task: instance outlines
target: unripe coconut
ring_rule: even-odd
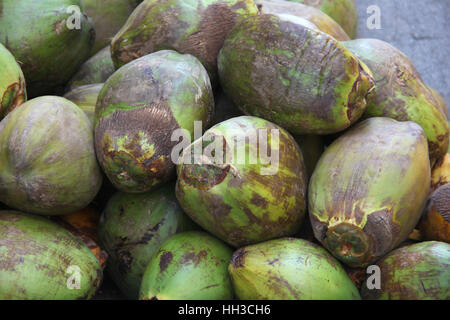
[[[439,101],[435,100],[435,96],[425,84],[413,64],[406,55],[388,43],[375,39],[359,39],[341,43],[346,47],[368,66],[373,73],[376,84],[376,88],[373,99],[369,101],[364,117],[389,117],[401,121],[414,121],[422,127],[428,139],[430,158],[435,160],[441,157],[446,153],[449,146],[449,128],[446,117],[442,113]]]
[[[103,276],[102,270],[99,262],[89,249],[81,240],[59,225],[43,217],[12,211],[0,211],[0,300],[7,300],[17,299],[22,300],[51,300],[88,299],[92,297],[100,286]]]
[[[170,183],[150,193],[136,194],[116,193],[109,201],[102,215],[99,226],[99,236],[101,244],[109,254],[109,258],[107,271],[116,284],[129,299],[137,299],[142,278],[145,269],[153,254],[165,240],[176,233],[195,229],[196,227],[189,218],[185,216],[178,204],[174,194],[174,185]]]
[[[362,116],[374,85],[370,71],[333,37],[320,31],[306,27],[300,18],[290,15],[279,15],[264,14],[250,17],[236,24],[223,46],[218,58],[218,65],[221,84],[225,92],[237,106],[246,114],[264,118],[277,124],[295,134],[328,134],[342,131],[354,123]]]
[[[0,200],[10,207],[27,212],[48,215],[59,215],[71,213],[86,207],[95,197],[102,184],[102,175],[95,156],[92,124],[81,109],[65,98],[53,96],[45,96],[30,100],[12,112],[0,122]]]
[[[139,300],[229,300],[233,298],[233,291],[231,281],[227,269],[233,251],[223,243],[205,232],[192,231],[178,234],[173,236],[166,241],[152,257],[146,269],[143,277],[139,296]]]
[[[99,94],[104,84],[102,83],[97,83],[95,84],[83,85],[72,90],[65,94],[64,97],[74,103],[83,110],[89,119],[93,126],[94,122],[96,105]]]
[[[447,153],[447,154],[436,162],[433,167],[431,177],[431,191],[433,191],[437,189],[441,186],[448,184],[450,184],[450,153]]]
[[[401,122],[388,118],[372,118],[362,122],[355,126],[332,143],[325,151],[319,161],[311,178],[309,188],[309,213],[315,236],[333,255],[351,267],[363,267],[374,262],[404,241],[417,224],[425,206],[430,187],[430,165],[426,137],[420,126],[413,122]]]
[[[291,238],[283,238],[260,243],[241,248],[234,253],[228,268],[236,295],[239,299],[250,300],[359,300],[360,296],[357,289],[339,262],[323,248],[306,240]]]
[[[305,5],[312,6],[318,9],[332,18],[341,26],[352,39],[356,38],[357,33],[358,17],[355,0],[286,0],[293,2],[301,3]]]
[[[3,0],[1,4],[0,17],[0,42],[6,46],[21,64],[27,83],[27,87],[30,97],[34,97],[52,93],[56,88],[65,84],[77,70],[80,65],[88,58],[95,38],[95,32],[89,18],[84,14],[81,0]]]
[[[374,288],[368,289],[366,280],[361,290],[361,295],[363,299],[392,300],[450,300],[450,244],[433,241],[428,241],[410,245],[394,250],[377,262],[380,272],[381,279],[380,284],[380,289]]]
[[[78,211],[67,215],[57,216],[52,216],[51,219],[69,231],[84,242],[99,261],[103,270],[105,269],[108,256],[107,252],[100,247],[98,243],[97,231],[98,221],[101,214],[92,208],[88,207]]]
[[[307,174],[300,149],[291,135],[279,126],[265,120],[254,117],[243,116],[226,120],[206,131],[202,139],[197,140],[184,150],[177,167],[178,177],[176,188],[177,198],[186,213],[198,224],[208,231],[229,244],[236,247],[266,240],[295,234],[300,228],[304,218],[306,203]]]
[[[105,46],[110,44],[111,40],[125,23],[130,15],[136,7],[142,0],[83,0],[83,2],[86,14],[90,17],[93,23],[96,35],[95,39],[95,43],[91,51],[91,55],[96,53]]]
[[[182,129],[192,137],[194,136],[194,121],[201,121],[204,128],[209,126],[214,110],[213,94],[208,74],[200,62],[194,56],[180,54],[174,51],[164,50],[137,59],[120,68],[106,82],[98,98],[95,119],[95,143],[98,160],[108,178],[118,190],[134,193],[145,192],[175,178],[175,167],[171,149],[179,142],[171,137],[176,129]]]
[[[428,87],[432,94],[433,95],[438,107],[442,112],[445,116],[447,119],[448,117],[448,108],[446,103],[444,99],[441,94],[431,87],[429,85]]]
[[[0,116],[0,120],[4,118],[8,113],[26,101],[27,97],[25,83],[25,79],[22,70],[12,54],[0,43]]]
[[[104,83],[115,71],[115,69],[111,58],[110,47],[108,46],[101,50],[84,63],[78,70],[76,74],[70,80],[66,87],[67,92],[77,88],[81,86],[92,84],[100,83]]]
[[[307,20],[311,22],[321,31],[333,36],[336,40],[343,41],[351,40],[350,38],[338,23],[337,23],[331,18],[328,15],[313,7],[297,3],[280,0],[257,0],[255,1],[261,13],[268,14],[290,14]]]
[[[425,240],[435,240],[450,243],[450,183],[447,183],[436,190],[430,195],[428,204],[420,223],[420,230]]]
[[[293,137],[298,144],[302,153],[306,168],[307,173],[309,178],[313,174],[315,167],[319,160],[325,149],[324,139],[320,136],[310,135],[298,135]]]
[[[115,66],[119,67],[137,58],[156,51],[165,49],[174,50],[181,53],[188,53],[198,58],[207,70],[213,83],[216,83],[217,56],[229,32],[237,21],[248,16],[257,14],[258,10],[253,0],[196,0],[192,1],[180,0],[145,0],[136,8],[120,31],[116,34],[111,43],[112,56]]]

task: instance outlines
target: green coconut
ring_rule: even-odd
[[[95,114],[95,110],[98,96],[104,84],[102,83],[97,83],[95,84],[83,85],[72,90],[65,94],[64,97],[74,103],[83,110],[93,125],[94,121]]]
[[[6,46],[20,63],[27,82],[27,87],[30,97],[34,97],[52,93],[59,87],[63,86],[73,75],[88,57],[95,38],[95,32],[89,18],[84,14],[81,0],[3,0],[1,4],[0,17],[0,42]]]
[[[441,110],[440,103],[430,89],[425,84],[413,64],[406,55],[388,43],[375,39],[359,39],[341,43],[346,47],[367,65],[373,73],[377,88],[374,94],[374,98],[369,102],[364,117],[389,117],[401,121],[413,121],[419,124],[424,130],[428,140],[430,156],[432,160],[438,159],[444,155],[449,146],[449,128],[446,117]]]
[[[208,231],[229,244],[236,247],[284,236],[291,236],[299,230],[304,219],[306,199],[307,175],[301,151],[292,136],[282,128],[270,122],[256,117],[243,116],[224,121],[206,131],[202,138],[197,140],[184,150],[177,166],[178,178],[176,188],[177,198],[185,212],[198,224]]]
[[[86,85],[100,83],[104,83],[115,71],[115,69],[111,58],[110,47],[108,46],[98,52],[83,64],[69,82],[66,87],[66,91],[70,91],[78,87]]]
[[[314,7],[318,9],[332,18],[339,24],[352,39],[356,38],[357,33],[358,19],[358,15],[355,0],[286,0],[288,1],[295,2]]]
[[[298,144],[302,153],[307,173],[309,178],[313,173],[314,169],[325,149],[325,145],[324,140],[321,136],[311,135],[304,135],[300,136],[298,135],[293,137]]]
[[[337,40],[342,41],[350,40],[350,38],[340,25],[327,15],[316,8],[298,3],[294,3],[281,0],[257,0],[255,1],[261,13],[270,14],[288,14],[303,18],[311,22],[316,26],[312,29],[316,28],[332,36]]]
[[[114,186],[121,191],[133,193],[146,192],[166,182],[175,178],[175,167],[172,152],[173,147],[178,144],[178,137],[173,138],[176,129],[182,129],[189,143],[194,135],[194,121],[200,121],[203,128],[207,127],[211,121],[214,110],[213,94],[207,72],[200,62],[195,57],[169,50],[163,50],[137,59],[120,68],[108,79],[100,93],[96,107],[95,124],[95,133],[97,158],[105,173]]]
[[[448,108],[446,103],[444,99],[440,93],[431,87],[429,85],[428,87],[437,103],[437,107],[440,109],[447,119],[448,119]]]
[[[427,241],[406,246],[395,250],[390,253],[377,262],[377,265],[380,269],[380,288],[368,288],[367,283],[370,279],[364,283],[360,293],[364,299],[390,300],[450,300],[450,244],[442,242],[432,241]]]
[[[0,279],[1,283],[0,290],[0,300],[54,300],[89,299],[96,293],[103,279],[102,269],[98,260],[86,245],[78,238],[61,226],[45,218],[37,216],[14,211],[0,211]]]
[[[91,52],[91,55],[96,53],[104,47],[110,44],[111,40],[125,23],[132,12],[142,0],[83,0],[83,2],[86,14],[90,17],[93,23],[96,35],[95,42]]]
[[[143,277],[139,296],[139,300],[229,300],[233,298],[233,289],[227,267],[232,255],[232,250],[223,243],[205,232],[192,231],[178,234],[169,238],[152,257],[146,269]]]
[[[370,70],[333,37],[320,31],[306,27],[302,19],[291,15],[281,15],[263,14],[250,17],[236,24],[223,46],[218,57],[218,65],[220,81],[225,93],[245,114],[264,118],[277,124],[295,134],[328,134],[342,131],[358,120],[364,112],[374,86]]]
[[[22,70],[12,54],[0,43],[0,68],[1,72],[0,83],[0,120],[4,118],[7,114],[26,101],[27,97],[26,91],[25,80]]]
[[[169,184],[149,193],[137,194],[116,193],[109,201],[101,217],[98,232],[101,245],[109,254],[107,272],[125,295],[131,299],[137,299],[143,274],[154,252],[161,246],[164,241],[174,234],[196,228],[192,222],[183,212],[176,200],[174,192],[174,184]]]
[[[71,213],[84,208],[94,199],[102,184],[102,175],[95,156],[92,124],[81,109],[65,98],[53,96],[45,96],[30,100],[13,111],[0,122],[0,201],[12,208],[27,212],[48,215],[58,215]]]
[[[357,289],[339,262],[323,248],[306,240],[291,238],[283,238],[268,241],[240,248],[234,253],[228,268],[236,295],[239,299],[248,300],[361,300]]]
[[[308,194],[309,214],[315,237],[336,257],[351,267],[363,267],[374,262],[406,240],[417,224],[424,209],[430,188],[431,176],[426,137],[421,127],[413,122],[401,122],[388,118],[379,117],[368,119],[358,124],[334,141],[325,151],[319,161],[311,178]]]
[[[117,68],[137,58],[156,51],[166,49],[193,55],[201,61],[207,70],[213,83],[216,83],[217,56],[224,40],[238,19],[257,14],[258,10],[253,0],[197,0],[193,1],[177,0],[144,0],[136,9],[122,28],[115,36],[111,42],[112,58]]]

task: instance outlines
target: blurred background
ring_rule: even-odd
[[[438,91],[445,98],[448,109],[450,105],[450,61],[449,57],[450,51],[450,0],[356,0],[359,18],[357,38],[376,38],[389,42],[407,55],[413,62],[426,84]],[[373,13],[367,13],[367,9],[373,5],[378,6],[380,10],[381,24],[381,29],[370,30],[367,26],[367,20]]]

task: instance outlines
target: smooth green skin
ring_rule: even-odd
[[[442,242],[432,241],[427,241],[406,246],[393,251],[376,263],[380,267],[381,281],[381,289],[368,289],[365,281],[360,293],[364,299],[391,300],[450,300],[450,244]]]
[[[377,260],[405,240],[417,224],[424,208],[430,187],[431,175],[427,144],[423,130],[415,122],[398,122],[392,118],[368,118],[342,135],[327,148],[320,159],[310,180],[308,195],[309,213],[315,236],[337,258],[352,267],[363,267]],[[343,235],[338,246],[334,241],[336,236],[331,229],[349,226],[349,232]],[[368,247],[359,252],[358,246],[365,243]],[[346,253],[344,247],[349,244],[353,247]]]
[[[185,215],[179,206],[174,194],[174,184],[170,183],[150,193],[136,194],[117,193],[109,200],[100,220],[98,234],[101,245],[108,253],[108,259],[107,272],[125,295],[130,299],[137,299],[142,278],[145,269],[154,253],[166,239],[177,233],[192,230],[196,228],[192,221]]]
[[[361,117],[366,107],[366,101],[373,86],[370,71],[355,58],[349,51],[330,35],[307,27],[298,21],[298,17],[287,15],[275,15],[263,14],[250,17],[236,24],[226,41],[218,57],[218,67],[221,85],[225,92],[231,99],[245,114],[260,117],[276,123],[295,134],[328,134],[344,130]]]
[[[227,267],[233,253],[231,249],[223,243],[205,232],[192,231],[178,234],[168,239],[152,257],[146,269],[143,277],[139,295],[139,300],[229,300],[233,298],[233,289]]]
[[[375,39],[359,39],[341,43],[365,63],[372,70],[376,83],[374,98],[368,105],[364,117],[389,117],[401,121],[413,121],[419,124],[425,132],[429,143],[430,159],[438,159],[444,155],[449,146],[449,128],[446,117],[442,113],[439,107],[440,103],[425,84],[414,66],[407,56],[388,43]]]
[[[0,43],[0,71],[1,75],[0,80],[0,120],[2,119],[15,108],[27,100],[25,80],[22,70],[12,54]]]
[[[208,127],[214,111],[214,101],[211,85],[206,70],[195,57],[169,50],[163,50],[137,59],[120,68],[108,79],[99,95],[95,113],[96,150],[99,161],[110,181],[120,190],[126,192],[146,192],[175,177],[175,167],[171,159],[172,146],[170,140],[174,130],[180,128],[187,130],[192,139],[194,135],[194,121],[202,121],[203,128]]]
[[[102,185],[102,175],[95,156],[92,124],[81,109],[65,98],[53,96],[45,96],[30,100],[12,112],[0,122],[0,200],[10,207],[27,212],[48,215],[61,215],[77,211],[85,207],[93,200]]]
[[[240,300],[361,300],[357,289],[339,262],[323,248],[306,240],[291,238],[282,238],[244,247],[235,252],[228,268],[236,295]]]
[[[85,112],[90,121],[93,127],[95,114],[95,110],[98,96],[104,84],[102,83],[98,83],[94,84],[85,85],[75,88],[64,95],[64,97],[74,103]]]
[[[85,14],[81,14],[81,30],[70,30],[65,22],[72,17],[72,13],[66,11],[70,6],[75,5],[82,8],[82,2],[78,0],[20,0],[3,0],[0,15],[0,40],[13,54],[20,63],[27,82],[28,95],[34,97],[49,94],[57,87],[65,84],[88,57],[95,38],[95,32],[91,23]]]
[[[83,0],[84,8],[86,13],[92,20],[96,34],[95,43],[91,51],[91,55],[93,55],[99,51],[105,46],[110,44],[111,40],[125,23],[130,15],[136,7],[142,0]]]
[[[288,14],[303,18],[311,22],[315,25],[315,28],[332,36],[339,41],[348,41],[350,38],[340,25],[327,15],[318,9],[306,5],[280,0],[256,0],[255,2],[259,7],[260,12],[268,14]]]
[[[100,264],[88,247],[79,239],[61,226],[45,218],[37,216],[14,211],[0,211],[0,277],[0,300],[55,300],[88,299],[94,295],[102,282],[103,274]],[[71,289],[66,285],[72,283],[70,278],[75,274],[68,267],[75,266],[79,268],[80,289]]]
[[[181,157],[182,161],[177,167],[178,178],[176,188],[177,199],[187,215],[203,228],[234,247],[255,243],[278,237],[293,235],[299,230],[303,221],[306,207],[306,195],[307,177],[302,155],[297,144],[291,135],[279,126],[262,119],[254,117],[243,116],[226,120],[206,131],[203,138],[211,134],[224,137],[230,151],[226,154],[230,158],[216,168],[207,164],[188,164],[190,151],[203,142],[199,138],[185,150]],[[247,139],[258,130],[268,130],[267,149],[274,153],[279,152],[278,170],[274,165],[274,171],[269,173],[270,165],[262,163],[259,150]],[[272,144],[271,130],[279,130],[279,145]],[[226,173],[223,180],[213,178],[215,172]],[[247,137],[246,143],[234,143],[235,137],[242,141]],[[246,161],[240,161],[238,155],[246,155]],[[251,156],[257,161],[250,162]],[[193,170],[193,174],[188,171]]]
[[[198,58],[208,71],[213,85],[216,81],[217,73],[216,57],[228,33],[231,29],[235,20],[257,14],[258,10],[253,0],[145,0],[136,8],[120,31],[116,34],[111,43],[112,56],[115,66],[119,67],[136,58],[156,51],[169,49],[182,53],[188,53]]]
[[[355,0],[318,0],[286,0],[288,1],[300,3],[305,5],[312,6],[318,9],[329,16],[337,22],[353,40],[357,35],[358,17]]]
[[[111,58],[110,47],[108,46],[103,49],[93,56],[82,65],[74,76],[70,80],[66,87],[66,91],[68,92],[78,87],[90,84],[103,83],[115,72],[115,69]]]

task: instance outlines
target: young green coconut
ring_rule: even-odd
[[[438,107],[442,112],[445,116],[447,120],[448,118],[448,108],[444,98],[442,96],[439,92],[432,88],[433,87],[428,86],[429,89],[433,95]]]
[[[388,118],[379,117],[363,121],[342,135],[327,148],[320,159],[310,180],[308,195],[309,213],[315,236],[333,255],[351,267],[363,267],[374,262],[406,240],[417,224],[425,206],[429,191],[431,178],[426,137],[421,127],[413,122],[401,122]]]
[[[211,82],[215,85],[217,74],[217,56],[222,45],[229,32],[237,21],[250,15],[255,15],[259,12],[253,0],[145,0],[136,8],[120,31],[116,34],[111,43],[112,56],[115,66],[119,67],[139,57],[160,50],[168,49],[183,53],[188,53],[198,58],[206,68],[211,78]]]
[[[77,70],[80,65],[88,58],[95,38],[95,32],[89,18],[84,14],[81,0],[3,0],[1,4],[0,17],[0,42],[6,46],[20,63],[27,82],[27,91],[30,97],[35,97],[50,94],[64,85]]]
[[[227,267],[232,255],[232,250],[222,242],[205,232],[192,231],[178,234],[169,238],[152,257],[145,270],[141,285],[139,296],[139,300],[229,300],[233,298],[233,289]]]
[[[74,103],[83,110],[93,125],[95,116],[95,110],[98,96],[104,84],[102,83],[93,84],[85,85],[75,88],[64,95],[64,97]]]
[[[228,268],[236,295],[239,299],[248,300],[361,300],[357,289],[340,263],[322,247],[302,239],[287,238],[268,241],[240,248],[234,253]]]
[[[359,39],[341,43],[368,66],[373,73],[376,84],[376,88],[372,100],[368,102],[364,117],[389,117],[401,121],[413,121],[419,124],[424,130],[428,140],[430,157],[433,161],[445,155],[449,146],[449,128],[446,117],[441,110],[442,103],[424,82],[413,64],[406,55],[388,43],[375,39]]]
[[[0,120],[4,118],[7,114],[26,101],[27,98],[25,80],[23,73],[19,65],[13,55],[0,43],[0,68],[1,72],[0,83]]]
[[[260,14],[238,22],[226,40],[218,58],[220,82],[225,92],[231,99],[245,114],[260,117],[276,123],[294,134],[327,134],[343,131],[358,120],[363,114],[374,87],[374,82],[370,70],[336,39],[325,33],[305,25],[304,19],[291,15]]]
[[[350,40],[350,38],[340,25],[327,15],[316,8],[298,3],[294,3],[281,0],[257,0],[255,1],[261,13],[270,14],[290,14],[307,20],[311,22],[320,30],[332,36],[337,40],[342,41]]]
[[[45,218],[15,211],[0,211],[0,277],[1,281],[0,290],[0,300],[63,300],[88,299],[94,296],[101,284],[103,277],[102,269],[98,260],[86,245],[77,237],[61,226]]]
[[[75,212],[87,206],[94,198],[100,189],[103,177],[95,155],[93,133],[93,127],[86,115],[79,107],[65,98],[53,96],[42,96],[28,101],[12,112],[0,122],[0,200],[10,207],[26,212],[47,215],[60,215]]]
[[[294,139],[286,130],[266,120],[254,117],[242,116],[224,121],[205,132],[202,138],[195,141],[185,149],[180,158],[177,168],[178,178],[176,188],[177,199],[184,210],[194,221],[208,231],[229,244],[236,247],[284,236],[291,236],[299,230],[304,219],[306,204],[307,175],[301,151]]]
[[[71,78],[66,87],[67,92],[84,85],[94,84],[99,83],[103,83],[116,71],[111,58],[110,47],[108,46],[98,52],[84,63],[80,67],[75,75]]]
[[[183,212],[177,202],[174,192],[174,184],[170,183],[152,192],[140,194],[129,194],[118,192],[109,200],[100,220],[98,233],[101,245],[108,252],[109,258],[107,271],[115,283],[128,298],[137,300],[143,274],[153,254],[168,238],[177,233],[192,230],[197,228]]]
[[[169,50],[163,50],[137,59],[118,69],[106,82],[98,97],[95,118],[95,144],[98,160],[105,173],[114,186],[121,191],[132,193],[147,192],[175,178],[175,167],[172,157],[172,148],[179,142],[171,137],[177,129],[182,129],[191,136],[187,137],[190,142],[194,134],[194,121],[201,121],[203,127],[209,126],[214,110],[213,93],[208,75],[202,64],[194,57],[188,54],[182,54]]]
[[[361,290],[361,295],[364,299],[377,300],[450,300],[450,244],[434,241],[427,241],[402,247],[391,252],[376,263],[380,270],[380,288],[368,288],[366,280]]]
[[[142,0],[83,0],[84,8],[86,13],[91,19],[93,23],[96,35],[94,45],[91,52],[91,55],[95,54],[105,46],[110,44],[111,40],[125,23],[132,12]]]
[[[329,16],[337,22],[345,31],[352,39],[356,38],[357,32],[358,19],[358,15],[355,0],[286,0],[289,1],[299,3],[317,8],[318,9]]]

